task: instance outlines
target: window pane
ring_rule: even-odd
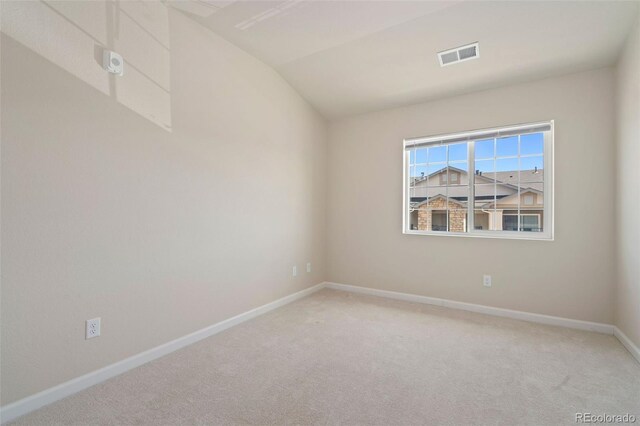
[[[449,232],[467,232],[467,212],[466,208],[458,208],[449,210],[448,214],[449,220]],[[450,207],[455,204],[450,203]]]
[[[460,182],[460,173],[450,171],[448,181],[450,185],[458,185]]]
[[[468,185],[468,164],[466,161],[453,163],[449,167],[449,172],[448,183],[451,185]]]
[[[412,209],[410,210],[409,219],[409,229],[412,230],[419,230],[418,219],[418,210],[416,209]]]
[[[535,203],[535,195],[533,194],[524,194],[522,197],[521,205],[525,206],[533,206]]]
[[[418,182],[414,188],[413,188],[411,193],[410,196],[412,197],[412,201],[419,202],[423,201],[429,194],[429,189],[426,184],[422,182]]]
[[[494,211],[485,210],[479,209],[481,210],[474,210],[474,230],[490,230],[489,224],[490,214]]]
[[[496,186],[493,184],[480,184],[476,183],[475,188],[475,194],[476,208],[484,207],[489,203],[494,203],[495,199]],[[489,208],[493,208],[492,206]]]
[[[416,150],[416,154],[415,161],[417,163],[427,163],[427,154],[428,150],[423,148],[421,149]]]
[[[434,231],[447,231],[447,211],[444,209],[429,209],[428,212],[429,217],[427,218],[428,224],[428,229]]]
[[[543,183],[534,183],[525,185],[529,188],[521,188],[521,203],[520,207],[521,221],[521,231],[526,232],[542,232],[544,228],[544,202]],[[534,189],[537,187],[541,189]],[[534,226],[534,220],[536,221]]]
[[[427,167],[427,174],[432,177],[430,178],[433,180],[438,180],[440,179],[438,175],[438,173],[440,173],[444,172],[447,168],[446,164],[429,164]]]
[[[502,184],[509,185],[513,187],[513,193],[517,188],[518,184],[520,175],[518,170],[505,170],[507,171],[498,172],[496,175],[496,179],[498,184]]]
[[[524,232],[541,232],[542,228],[540,221],[540,216],[537,214],[524,214],[520,216],[520,230]]]
[[[525,170],[529,170],[534,172],[542,170],[544,165],[543,156],[535,156],[533,157],[524,157],[520,158],[520,169],[524,171]]]
[[[436,146],[428,148],[428,163],[442,163],[446,162],[446,152],[447,146]]]
[[[475,194],[474,203],[474,229],[479,230],[493,230],[497,228],[494,223],[495,219],[495,201],[496,197],[495,192],[496,188],[494,184],[476,184],[474,190]]]
[[[518,164],[518,158],[501,159],[500,158],[496,160],[496,172],[515,172],[516,178],[517,180],[517,173],[519,165]]]
[[[412,199],[410,209],[410,225],[412,230],[428,230],[425,219],[426,217],[425,213],[427,208],[428,198],[426,197],[417,197]]]
[[[521,138],[520,155],[528,155],[543,154],[543,133],[535,133],[531,134],[522,135]]]
[[[468,152],[467,149],[467,143],[449,144],[449,153],[448,157],[449,163],[453,162],[462,161],[466,161]]]
[[[494,172],[495,170],[495,162],[492,158],[491,160],[476,160],[475,164],[475,168],[476,174],[481,176],[489,172]]]
[[[486,140],[480,140],[475,142],[475,159],[486,159],[495,157],[494,146],[494,139],[488,139]]]
[[[502,230],[509,231],[517,231],[518,229],[518,217],[517,213],[515,214],[503,214],[502,217]]]
[[[496,157],[514,156],[518,155],[518,136],[510,136],[512,137],[500,138],[496,139]]]
[[[412,191],[410,193],[411,198],[419,197],[426,197],[428,193],[428,179],[426,175],[426,166],[415,166],[417,174],[410,177],[411,180],[410,183]]]
[[[416,166],[411,166],[410,169],[410,176],[413,177],[419,177],[426,176],[428,171],[428,170],[427,166],[418,165]]]

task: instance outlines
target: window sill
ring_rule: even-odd
[[[497,239],[514,240],[546,241],[554,241],[554,236],[546,233],[541,233],[537,236],[527,235],[529,233],[519,232],[497,231],[489,231],[468,233],[456,232],[434,231],[427,231],[405,230],[402,234],[409,235],[418,235],[427,236],[448,237],[477,238]],[[502,232],[499,234],[494,234],[494,232]]]

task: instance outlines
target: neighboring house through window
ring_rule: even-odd
[[[545,122],[439,136],[409,139],[404,141],[404,232],[413,234],[462,235],[515,238],[552,239],[552,180],[553,122]]]

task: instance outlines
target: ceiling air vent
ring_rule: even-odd
[[[456,48],[438,52],[438,56],[439,60],[441,66],[445,66],[464,61],[470,60],[479,57],[479,47],[478,42],[462,46]]]

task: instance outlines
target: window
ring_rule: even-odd
[[[520,219],[520,229],[518,229],[518,214],[503,214],[503,230],[518,231],[527,231],[531,232],[533,231],[538,232],[541,230],[540,225],[540,214],[529,214],[523,213],[519,215]]]
[[[553,198],[552,189],[553,121],[431,137],[408,139],[404,141],[404,233],[421,234],[538,239],[553,239]]]
[[[449,180],[453,183],[458,182],[458,178],[459,174],[457,173],[452,172],[448,174],[444,173],[440,175],[440,182],[446,184]]]
[[[534,195],[530,194],[526,194],[523,198],[523,204],[528,206],[534,204]]]

